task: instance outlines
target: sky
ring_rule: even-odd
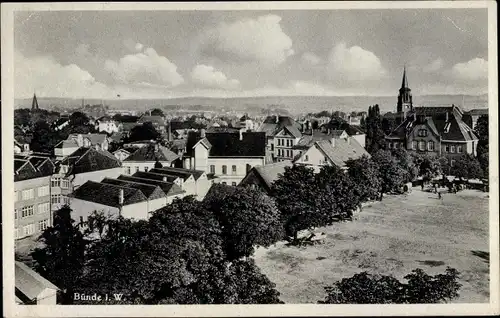
[[[168,98],[194,96],[221,97],[236,97],[306,95],[334,96],[357,95],[390,96],[398,93],[405,64],[410,87],[414,95],[445,94],[487,94],[488,51],[487,9],[373,9],[366,10],[217,11],[62,11],[16,12],[14,18],[14,64],[15,98],[26,98],[36,94],[43,97],[98,98]]]

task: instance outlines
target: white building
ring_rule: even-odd
[[[95,124],[95,128],[100,132],[105,132],[111,134],[120,131],[120,123],[108,116],[103,116],[96,120]]]
[[[146,172],[156,167],[162,166],[172,166],[175,161],[179,159],[178,155],[167,148],[161,145],[157,144],[149,144],[137,149],[135,152],[134,152],[128,156],[122,161],[122,165],[124,169],[124,174],[130,175],[138,171],[144,171]]]
[[[57,301],[57,292],[59,288],[24,264],[24,263],[16,261],[15,264],[15,296],[17,304],[32,305],[56,305]]]

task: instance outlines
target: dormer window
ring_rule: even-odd
[[[448,124],[447,122],[444,128],[444,133],[448,133],[450,128],[451,124],[449,121]]]
[[[419,129],[418,132],[418,136],[422,137],[426,137],[427,135],[427,130],[425,129]]]

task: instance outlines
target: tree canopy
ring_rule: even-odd
[[[464,154],[458,158],[455,162],[451,168],[451,173],[456,177],[465,179],[469,179],[482,178],[484,173],[480,165],[478,160],[473,155],[469,154]]]
[[[163,117],[164,115],[163,111],[162,110],[158,108],[154,108],[151,112],[151,115],[154,116],[159,116]]]
[[[380,114],[380,109],[378,104],[369,107],[368,112],[364,125],[366,133],[366,148],[369,153],[373,153],[380,149],[385,149],[385,136],[384,132],[382,128],[382,118]]]
[[[364,156],[356,160],[350,160],[346,162],[348,168],[348,174],[354,185],[355,194],[361,202],[364,202],[375,199],[378,197],[381,186],[381,180],[377,164],[370,158]]]
[[[161,136],[161,135],[156,129],[151,122],[146,122],[145,124],[139,125],[136,126],[131,129],[130,134],[128,138],[126,138],[126,142],[130,142],[148,140],[158,140]]]
[[[396,157],[392,156],[391,152],[386,150],[379,150],[372,155],[372,160],[377,163],[377,165],[381,179],[381,194],[393,192],[398,191],[400,187],[404,184],[406,179],[408,175],[408,172],[402,168],[399,162]]]

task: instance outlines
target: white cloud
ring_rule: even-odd
[[[424,69],[421,69],[425,72],[429,73],[438,71],[438,70],[442,69],[444,63],[442,58],[437,58],[437,59],[433,61],[429,64],[422,68]]]
[[[334,47],[329,56],[329,63],[327,69],[329,78],[339,82],[348,81],[353,81],[376,80],[383,78],[386,74],[386,72],[377,56],[373,53],[358,46],[347,47],[345,43],[340,43]]]
[[[205,52],[216,55],[222,59],[231,59],[241,61],[256,61],[263,62],[265,66],[270,66],[282,63],[290,56],[294,54],[292,47],[292,41],[289,36],[284,33],[280,25],[281,17],[274,15],[265,15],[254,19],[247,18],[231,23],[221,23],[215,28],[210,30],[204,34],[204,38]]]
[[[458,63],[453,66],[451,70],[451,74],[454,78],[462,80],[476,80],[487,79],[488,75],[488,61],[481,58],[476,58],[464,63]]]
[[[228,79],[225,74],[219,71],[215,71],[215,67],[201,64],[195,66],[192,71],[191,74],[193,81],[204,86],[218,88],[231,89],[235,89],[240,86],[240,82],[235,79]]]
[[[15,52],[14,65],[14,72],[15,94],[16,98],[23,98],[31,96],[35,90],[38,95],[47,97],[94,98],[104,98],[112,96],[109,89],[105,84],[99,82],[87,71],[74,64],[62,65],[49,56],[43,56],[28,58],[19,52]]]
[[[156,51],[152,48],[146,48],[143,53],[138,53],[124,56],[117,62],[110,60],[105,60],[105,69],[117,80],[122,83],[129,84],[135,84],[144,82],[153,84],[164,85],[172,87],[182,84],[184,81],[183,77],[177,72],[177,66],[166,58],[166,57],[158,55]]]
[[[308,64],[313,65],[317,65],[322,62],[321,58],[319,57],[315,54],[311,52],[306,52],[302,54],[302,60]]]

